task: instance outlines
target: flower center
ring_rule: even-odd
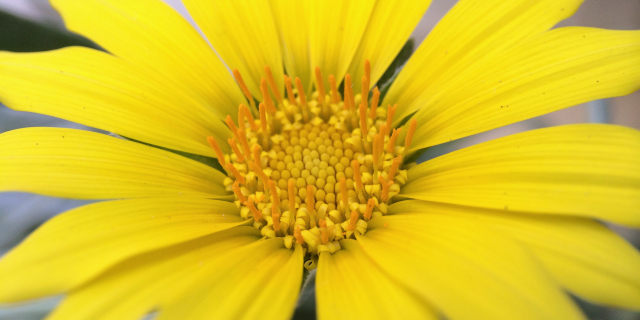
[[[339,240],[365,234],[369,220],[386,214],[389,202],[407,180],[407,171],[402,169],[403,157],[409,148],[416,125],[415,119],[411,122],[403,144],[399,141],[402,129],[390,129],[397,106],[377,107],[380,94],[376,86],[369,102],[369,64],[367,60],[360,93],[354,95],[350,75],[346,74],[343,101],[336,88],[335,77],[329,75],[330,93],[326,94],[319,68],[315,70],[317,87],[310,97],[306,96],[299,78],[294,79],[297,89],[293,90],[291,78],[284,76],[288,99],[284,100],[279,94],[269,68],[265,68],[266,77],[261,80],[262,101],[255,118],[247,105],[240,105],[237,127],[229,115],[225,121],[234,135],[228,142],[232,150],[231,154],[224,154],[215,139],[209,136],[208,141],[216,152],[220,163],[229,175],[224,182],[228,190],[234,193],[243,218],[253,220],[253,224],[266,238],[283,237],[286,248],[292,248],[296,242],[305,248],[309,258],[305,263],[306,269],[314,269],[318,253],[340,251]],[[254,100],[236,69],[233,73],[250,102]],[[268,82],[276,99],[275,105],[268,92]]]

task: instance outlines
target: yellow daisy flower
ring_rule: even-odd
[[[9,303],[63,293],[66,297],[48,319],[136,319],[158,310],[157,319],[288,319],[293,313],[305,268],[317,270],[316,289],[319,318],[536,319],[584,319],[566,291],[598,304],[640,310],[640,253],[594,219],[640,228],[640,131],[609,125],[573,125],[529,131],[473,146],[417,165],[412,161],[424,148],[595,99],[624,95],[640,88],[640,32],[571,27],[548,30],[579,8],[578,0],[461,0],[434,29],[409,60],[383,98],[376,85],[431,1],[236,1],[183,0],[215,52],[186,21],[159,0],[52,0],[70,29],[91,38],[109,53],[77,47],[37,53],[0,53],[0,101],[14,109],[52,115],[119,134],[128,140],[79,130],[48,128],[22,129],[0,134],[0,191],[21,191],[68,198],[112,200],[81,207],[51,219],[0,261],[0,302]],[[219,159],[218,169],[164,149]],[[228,72],[216,53],[234,73]]]

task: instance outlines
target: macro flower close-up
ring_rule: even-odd
[[[572,297],[613,308],[640,312],[640,253],[603,223],[640,229],[640,130],[608,124],[572,124],[526,131],[477,144],[421,162],[417,160],[428,148],[586,102],[630,94],[640,88],[640,31],[555,26],[578,10],[582,0],[459,0],[404,63],[392,68],[431,1],[284,1],[182,0],[198,29],[165,3],[155,0],[50,0],[68,29],[94,41],[102,50],[76,46],[31,53],[0,52],[0,102],[11,109],[54,116],[111,133],[48,127],[21,128],[0,134],[0,192],[22,192],[62,198],[101,200],[60,214],[42,225],[0,259],[0,306],[60,295],[64,298],[46,319],[140,319],[153,312],[156,319],[291,319],[305,278],[314,279],[318,319],[587,319]]]

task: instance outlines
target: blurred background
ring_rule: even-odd
[[[67,32],[60,16],[52,9],[47,0],[0,0],[0,50],[21,52],[50,50],[70,45],[95,46],[92,42],[77,35]],[[640,129],[640,91],[627,96],[596,101],[576,106],[431,148],[419,160],[423,161],[457,149],[506,135],[538,128],[566,124],[591,122],[616,124]],[[88,202],[53,198],[22,193],[0,193],[0,257],[46,220],[55,215]],[[562,22],[557,26],[583,26],[622,30],[640,29],[640,0],[587,0],[574,16]],[[75,128],[94,131],[98,130],[56,118],[30,113],[13,111],[0,103],[0,133],[19,128],[39,126]],[[51,298],[29,304],[0,308],[0,320],[19,319],[42,319],[60,298]],[[444,14],[455,4],[456,0],[433,0],[432,4],[412,35],[416,48]],[[576,299],[591,319],[640,320],[640,313],[604,308]],[[640,247],[640,231],[609,225],[639,249]],[[173,7],[195,25],[180,0],[163,0]],[[300,319],[314,314],[312,306],[306,305],[296,314]],[[308,301],[313,301],[312,292]]]

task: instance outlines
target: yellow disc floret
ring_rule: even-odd
[[[378,107],[380,92],[375,87],[369,102],[369,61],[365,65],[365,75],[361,80],[361,92],[354,95],[351,76],[347,74],[344,83],[344,100],[339,96],[334,75],[329,76],[330,92],[326,92],[320,70],[316,68],[316,90],[307,98],[299,77],[294,80],[285,75],[286,101],[279,93],[269,67],[265,67],[266,76],[261,82],[262,103],[251,109],[244,104],[239,107],[237,127],[230,115],[225,120],[234,137],[227,141],[233,152],[225,155],[214,138],[207,138],[228,176],[224,182],[228,190],[234,193],[243,218],[252,221],[266,238],[283,237],[286,246],[291,249],[296,243],[304,247],[309,258],[305,265],[308,269],[314,268],[319,252],[335,252],[340,249],[339,240],[366,234],[368,222],[387,213],[388,204],[406,182],[407,174],[403,167],[403,157],[408,149],[416,126],[415,119],[410,123],[404,145],[396,145],[402,129],[392,129],[393,119],[397,106]],[[236,79],[249,101],[254,101],[238,70],[234,70]],[[275,105],[270,93],[275,97]]]

